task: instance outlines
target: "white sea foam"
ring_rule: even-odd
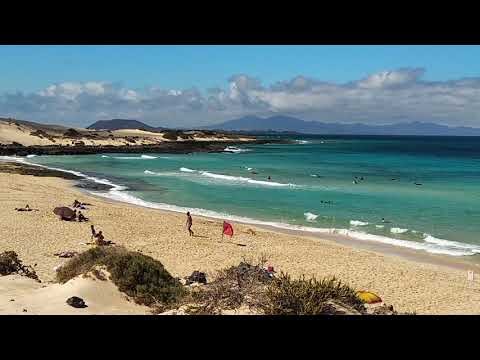
[[[145,170],[144,173],[147,174],[151,175],[155,175],[157,173],[147,170]]]
[[[196,171],[188,168],[182,167],[181,166],[180,171],[184,172],[188,172],[193,173]]]
[[[193,173],[197,175],[213,179],[220,180],[224,182],[245,183],[249,184],[266,186],[279,187],[298,187],[298,185],[289,183],[282,183],[270,181],[265,181],[252,179],[247,177],[235,176],[213,173],[213,172],[189,169],[181,166],[180,171],[184,172]]]
[[[294,141],[298,144],[308,144],[312,142],[305,140],[304,140],[296,140]]]
[[[407,232],[409,230],[407,229],[402,228],[394,227],[390,229],[390,232],[396,234],[402,234]]]
[[[378,228],[384,228],[384,225],[375,225],[377,229]]]
[[[26,158],[14,156],[0,156],[0,161],[14,162],[25,163],[29,163],[24,159]]]
[[[247,149],[244,149],[233,146],[227,146],[224,150],[224,152],[237,153],[247,152],[251,150]]]
[[[364,222],[356,220],[350,220],[350,225],[355,226],[365,226],[369,224],[368,222]]]
[[[25,157],[27,158],[32,158],[38,156],[34,154],[30,154]]]
[[[155,159],[158,157],[146,155],[142,155],[140,156],[125,156],[127,157],[121,156],[117,157],[113,157],[114,159],[123,160],[144,160]]]
[[[306,212],[305,214],[304,212],[304,215],[307,221],[312,222],[313,222],[317,219],[318,215],[315,214],[310,212]]]
[[[396,239],[383,236],[370,234],[361,232],[343,229],[340,229],[333,232],[358,240],[360,240],[376,242],[402,247],[418,250],[423,250],[435,254],[442,254],[454,256],[467,256],[476,254],[470,250],[464,250],[445,247],[437,244],[431,244],[423,242],[419,242],[413,241]]]
[[[447,240],[434,237],[433,236],[428,234],[424,234],[424,241],[428,243],[439,245],[446,247],[457,249],[463,249],[468,250],[474,253],[480,253],[480,246],[471,244],[462,243],[454,241]]]
[[[102,158],[110,158],[110,156],[105,155],[101,155]]]

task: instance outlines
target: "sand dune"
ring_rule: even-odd
[[[84,145],[97,146],[117,146],[154,145],[159,143],[172,141],[165,137],[165,132],[153,132],[136,129],[126,129],[110,131],[103,131],[75,128],[73,133],[69,128],[58,126],[51,126],[27,122],[18,122],[14,120],[0,119],[0,144],[8,144],[17,143],[27,146],[57,145],[66,146]],[[193,131],[189,132],[184,132],[190,137],[186,138],[178,137],[177,141],[181,142],[189,140],[192,141],[250,141],[255,140],[251,137],[233,137],[225,134],[207,135],[199,131]]]
[[[77,277],[64,284],[41,284],[32,279],[16,275],[0,277],[0,314],[55,315],[90,315],[94,314],[101,315],[144,314],[149,313],[149,308],[136,304],[124,294],[109,280],[100,280],[92,276],[87,278]],[[81,297],[88,307],[82,308],[74,308],[67,304],[66,300],[73,296]]]

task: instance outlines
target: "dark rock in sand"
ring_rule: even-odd
[[[196,282],[197,283],[206,284],[207,282],[206,276],[205,273],[197,271],[194,271],[190,276],[186,278],[186,284],[189,285]]]
[[[75,308],[83,308],[87,307],[87,306],[84,301],[84,300],[76,296],[75,296],[68,298],[66,301],[67,304]]]
[[[92,181],[83,180],[74,185],[76,186],[76,187],[87,190],[100,191],[106,191],[111,190],[112,186],[105,184],[96,183]]]
[[[38,166],[12,162],[0,162],[0,172],[5,173],[11,173],[16,174],[37,176],[44,177],[58,177],[70,180],[82,179],[82,178],[73,174],[65,172],[43,168]]]

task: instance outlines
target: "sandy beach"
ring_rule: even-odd
[[[195,270],[205,271],[210,278],[215,275],[215,271],[238,263],[244,258],[257,258],[264,254],[277,271],[287,272],[296,277],[301,275],[318,277],[334,276],[358,290],[372,291],[380,295],[385,303],[393,305],[397,311],[421,314],[480,314],[480,280],[477,275],[474,281],[467,281],[467,265],[455,267],[438,262],[434,264],[427,261],[420,262],[418,256],[409,259],[389,254],[384,254],[365,248],[354,247],[350,244],[293,233],[283,233],[269,229],[264,229],[245,224],[234,224],[236,235],[231,239],[221,239],[221,220],[193,217],[193,227],[196,237],[189,237],[185,227],[185,215],[133,206],[103,199],[89,195],[73,186],[73,182],[59,178],[0,173],[0,251],[15,250],[24,263],[34,267],[44,286],[55,280],[54,268],[67,260],[54,257],[54,253],[65,251],[84,251],[90,247],[84,243],[90,240],[90,225],[94,224],[97,229],[103,231],[107,239],[133,250],[138,250],[161,261],[169,272],[176,276],[188,276]],[[85,223],[59,221],[52,211],[54,207],[71,205],[75,199],[92,204],[84,213],[92,221]],[[12,294],[17,294],[23,282],[10,276],[0,279],[0,313],[13,313],[19,310],[8,303]],[[109,304],[102,304],[103,308],[90,308],[91,313],[145,313],[145,308],[131,306],[127,309],[105,309]],[[37,309],[35,313],[66,313],[60,308],[50,307],[42,310],[40,304],[21,304]],[[26,204],[40,211],[18,212],[13,210]],[[248,231],[254,229],[255,235]]]

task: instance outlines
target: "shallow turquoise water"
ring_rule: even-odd
[[[352,230],[354,236],[364,239],[364,234],[378,235],[373,239],[387,242],[391,239],[405,240],[418,244],[425,244],[427,251],[457,255],[471,255],[480,252],[480,239],[478,235],[480,228],[480,138],[416,137],[352,137],[346,136],[304,137],[296,136],[297,144],[240,146],[245,151],[237,153],[204,153],[185,155],[155,154],[107,154],[72,156],[42,156],[26,159],[31,162],[80,172],[126,186],[128,194],[151,203],[171,204],[188,208],[206,209],[219,213],[311,228],[331,228]],[[357,176],[357,184],[352,183]]]

